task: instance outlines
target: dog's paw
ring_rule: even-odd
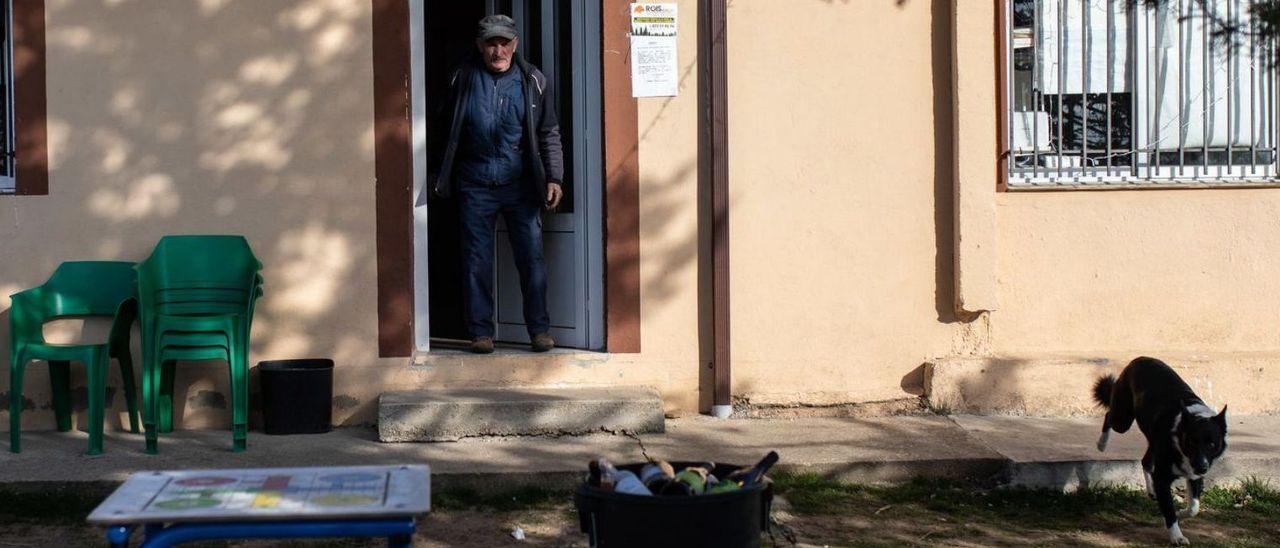
[[[1188,508],[1179,511],[1178,514],[1179,518],[1192,518],[1198,515],[1200,509],[1199,500],[1193,498]]]
[[[1104,431],[1099,438],[1097,442],[1096,446],[1099,452],[1105,452],[1108,445],[1109,439],[1109,431]]]
[[[1189,540],[1183,535],[1176,521],[1168,530],[1170,544],[1176,546],[1189,546],[1190,544]]]

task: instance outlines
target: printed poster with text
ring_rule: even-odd
[[[677,5],[672,3],[632,3],[631,8],[631,61],[633,97],[660,97],[677,95],[678,85],[677,56]]]

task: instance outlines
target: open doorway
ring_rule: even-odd
[[[422,62],[415,67],[421,74],[426,129],[434,127],[433,119],[447,94],[448,80],[457,64],[476,51],[474,36],[477,21],[487,14],[500,13],[512,16],[520,30],[519,54],[542,70],[553,87],[564,148],[566,194],[558,211],[543,213],[543,236],[548,278],[547,300],[553,335],[561,347],[588,349],[604,348],[603,293],[602,167],[599,3],[585,0],[422,0]],[[422,340],[437,348],[469,339],[465,324],[457,200],[432,198],[415,214],[417,229],[426,226],[427,276],[416,275],[419,316],[430,319],[417,325],[418,351],[425,350]],[[495,246],[495,322],[498,342],[524,343],[529,340],[523,321],[519,281],[503,224],[499,222]],[[448,137],[426,134],[426,154],[435,153],[434,140]]]

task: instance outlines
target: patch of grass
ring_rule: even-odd
[[[875,514],[892,509],[887,515],[924,522],[948,521],[969,527],[984,526],[1015,534],[1035,531],[1073,534],[1086,529],[1102,531],[1122,525],[1159,524],[1159,508],[1143,491],[1126,487],[1087,488],[1070,493],[1015,488],[983,489],[964,483],[947,480],[921,478],[896,486],[846,484],[815,475],[782,473],[774,476],[776,491],[788,501],[796,514],[816,516],[827,515]],[[1202,498],[1202,507],[1216,522],[1239,529],[1232,545],[1265,545],[1276,540],[1271,524],[1280,521],[1280,491],[1262,481],[1252,480],[1230,489],[1217,487],[1207,490]],[[940,533],[930,538],[942,538],[951,533]]]
[[[37,491],[0,489],[0,523],[51,522],[82,522],[88,515],[105,497],[99,494],[62,488],[44,491]]]
[[[480,510],[509,511],[550,509],[572,501],[572,496],[569,491],[530,487],[524,487],[514,490],[496,493],[481,493],[475,490],[462,488],[434,490],[432,494],[432,510]]]
[[[915,506],[925,510],[965,516],[974,516],[998,519],[1011,519],[1048,514],[1065,521],[1075,521],[1085,516],[1094,517],[1109,515],[1124,517],[1135,510],[1149,512],[1155,505],[1141,493],[1132,489],[1116,487],[1086,489],[1071,493],[1023,489],[980,489],[964,483],[941,479],[919,478],[902,485],[888,486],[845,484],[814,475],[779,474],[774,478],[778,491],[793,505],[797,512],[818,514],[846,512],[851,504],[880,507],[887,505]]]
[[[1216,487],[1207,489],[1202,497],[1202,504],[1207,508],[1242,510],[1249,512],[1280,516],[1280,489],[1273,487],[1270,483],[1255,477],[1244,480],[1239,487],[1231,489]]]

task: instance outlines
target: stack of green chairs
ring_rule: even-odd
[[[69,394],[70,361],[79,361],[85,364],[87,374],[89,455],[101,454],[107,378],[110,358],[118,358],[132,433],[138,433],[138,415],[131,355],[129,347],[130,329],[137,315],[136,289],[133,262],[63,262],[44,284],[12,295],[10,313],[10,452],[19,453],[24,370],[29,360],[48,360],[54,407],[58,431],[71,430],[71,408]],[[61,317],[113,317],[108,343],[99,344],[57,345],[46,343],[43,336],[43,324]]]
[[[158,453],[158,434],[172,431],[174,369],[176,361],[226,360],[229,364],[232,411],[233,450],[239,452],[246,448],[248,407],[248,356],[250,327],[257,298],[261,296],[261,262],[257,260],[244,236],[165,236],[158,242],[150,257],[137,266],[144,357],[143,364],[143,415],[147,453]]]

